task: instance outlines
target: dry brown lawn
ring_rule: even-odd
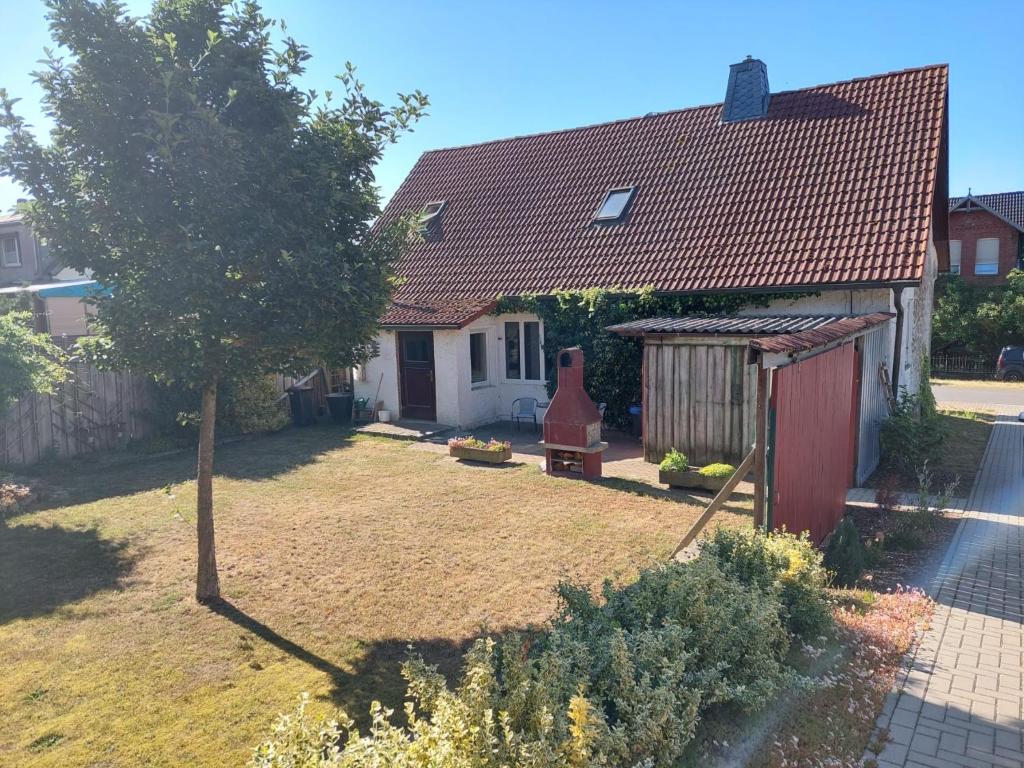
[[[0,766],[239,766],[277,712],[292,708],[300,691],[310,691],[318,707],[340,706],[362,717],[373,699],[400,706],[403,688],[397,671],[409,644],[451,673],[463,646],[482,630],[501,631],[543,622],[554,608],[553,586],[565,575],[596,585],[605,578],[628,581],[640,567],[664,558],[700,509],[664,491],[628,480],[594,484],[545,477],[533,466],[473,468],[399,442],[350,437],[333,429],[315,428],[223,447],[218,454],[216,492],[217,546],[226,606],[215,612],[194,604],[194,489],[191,456],[118,465],[84,465],[52,472],[34,481],[42,496],[33,509],[0,523]],[[742,503],[719,515],[723,524],[750,524]]]

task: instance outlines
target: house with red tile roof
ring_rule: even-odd
[[[397,267],[402,283],[381,323],[379,355],[361,367],[356,395],[377,398],[398,417],[434,420],[463,429],[505,418],[517,397],[546,398],[545,369],[554,350],[545,349],[542,319],[533,314],[495,315],[499,297],[551,293],[560,289],[651,289],[660,293],[793,293],[794,299],[773,302],[763,313],[799,315],[893,313],[885,334],[892,377],[915,391],[929,346],[933,286],[937,271],[948,269],[947,66],[937,65],[782,92],[770,92],[765,63],[749,58],[731,67],[724,102],[564,130],[425,152],[387,205],[382,222],[414,211],[422,214],[421,235]]]
[[[975,195],[970,193],[963,197],[952,197],[949,202],[950,260],[950,274],[959,275],[964,281],[985,286],[1004,284],[1008,273],[1015,268],[1024,268],[1024,191]]]

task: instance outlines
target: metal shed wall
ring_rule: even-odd
[[[756,366],[747,364],[747,339],[698,340],[684,337],[649,337],[645,337],[643,398],[645,460],[659,462],[670,449],[676,448],[685,452],[692,464],[701,465],[721,461],[738,464],[751,448],[754,440],[756,388]]]
[[[772,421],[771,447],[770,522],[772,528],[784,528],[795,533],[808,530],[813,540],[818,543],[835,528],[845,511],[845,502],[852,470],[853,404],[855,361],[854,343],[849,343],[774,371],[771,397]]]
[[[859,341],[861,355],[860,402],[858,445],[856,472],[856,483],[861,486],[877,467],[880,460],[880,446],[879,437],[882,424],[889,415],[885,390],[879,376],[879,366],[884,363],[888,365],[891,343],[888,331],[889,325],[884,325],[862,337]]]

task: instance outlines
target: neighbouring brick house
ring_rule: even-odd
[[[950,198],[949,232],[950,240],[950,273],[960,275],[965,281],[985,285],[996,285],[1004,282],[1009,271],[1024,264],[1024,191],[967,196]]]
[[[360,368],[356,396],[378,399],[398,417],[432,420],[465,429],[508,417],[512,401],[522,396],[546,400],[545,373],[556,350],[545,348],[543,318],[531,313],[497,314],[498,297],[553,293],[560,289],[652,289],[657,293],[795,293],[762,311],[782,315],[860,315],[890,311],[894,318],[879,328],[879,353],[897,382],[916,392],[929,343],[935,275],[947,269],[948,67],[937,65],[772,94],[764,63],[750,58],[731,67],[724,102],[587,126],[424,153],[382,213],[382,223],[414,211],[422,215],[422,236],[397,267],[402,283],[381,323],[376,356]],[[878,383],[877,363],[867,380]]]

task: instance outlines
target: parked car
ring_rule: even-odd
[[[1009,381],[1024,381],[1024,346],[1006,346],[1001,351],[997,362],[996,373],[996,378],[1000,380]]]

